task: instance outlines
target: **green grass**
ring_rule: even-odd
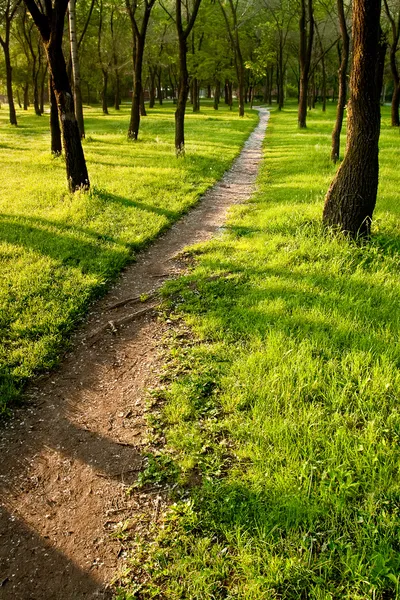
[[[381,180],[372,241],[364,247],[321,231],[322,200],[335,171],[329,162],[333,109],[325,117],[319,110],[310,114],[308,131],[297,131],[295,109],[271,115],[258,191],[248,204],[233,208],[223,237],[191,250],[196,266],[187,276],[167,284],[164,291],[167,310],[177,322],[176,337],[172,338],[166,389],[157,393],[164,401],[161,413],[152,417],[155,438],[162,431],[166,441],[164,449],[149,459],[149,467],[140,479],[145,483],[172,479],[177,485],[161,528],[153,528],[153,544],[134,544],[131,568],[118,598],[208,599],[377,600],[400,598],[400,369],[399,327],[400,309],[400,282],[399,133],[388,126],[389,116],[385,109],[381,146]]]
[[[84,146],[92,187],[90,193],[68,194],[63,158],[51,158],[48,118],[18,111],[19,127],[14,128],[7,124],[7,109],[0,109],[0,190],[0,414],[5,411],[9,402],[19,396],[24,383],[37,373],[54,365],[68,342],[68,336],[95,296],[101,294],[109,282],[136,253],[196,202],[200,195],[228,168],[257,120],[254,111],[241,120],[222,106],[218,112],[205,105],[199,115],[188,114],[186,122],[186,159],[176,160],[174,152],[174,107],[170,104],[150,111],[149,116],[142,119],[140,140],[136,143],[128,142],[126,137],[129,115],[128,105],[106,117],[96,108],[85,107],[86,138]]]

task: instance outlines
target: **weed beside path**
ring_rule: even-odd
[[[51,159],[48,119],[21,112],[18,129],[6,125],[6,114],[0,116],[2,135],[0,146],[1,171],[0,176],[0,248],[1,260],[0,293],[0,415],[11,401],[18,396],[22,386],[34,373],[52,367],[67,344],[70,332],[87,310],[90,301],[101,293],[128,260],[197,201],[201,194],[227,170],[257,120],[255,111],[241,119],[221,105],[219,112],[202,105],[201,114],[187,114],[187,157],[177,161],[174,152],[174,106],[169,105],[149,111],[148,117],[142,119],[140,141],[127,142],[126,133],[129,117],[129,106],[104,117],[98,109],[85,107],[86,138],[84,145],[92,187],[90,193],[67,194],[63,158]]]
[[[131,572],[118,598],[262,599],[386,599],[399,597],[400,478],[399,473],[400,392],[399,307],[400,215],[396,203],[398,151],[393,155],[394,133],[383,120],[381,151],[381,182],[372,243],[362,246],[324,234],[321,228],[322,201],[334,171],[329,162],[332,116],[311,112],[308,131],[296,131],[294,110],[271,116],[258,192],[247,205],[234,207],[223,238],[192,249],[196,268],[187,276],[166,284],[164,293],[171,320],[185,320],[172,341],[166,388],[158,391],[165,404],[161,415],[153,414],[154,435],[164,434],[167,442],[160,456],[152,457],[141,481],[157,483],[166,479],[173,482],[172,505],[163,517],[163,526],[153,531],[153,544],[134,544]]]

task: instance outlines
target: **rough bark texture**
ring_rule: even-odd
[[[57,104],[62,133],[68,184],[71,192],[81,189],[89,189],[89,179],[78,126],[75,115],[73,98],[62,48],[64,22],[67,6],[67,0],[54,0],[54,6],[46,5],[48,12],[44,13],[34,0],[24,0],[27,7],[40,33],[45,49]]]
[[[299,24],[300,34],[300,50],[299,54],[300,70],[300,85],[299,96],[298,125],[301,128],[306,128],[307,107],[308,87],[311,58],[313,44],[314,30],[313,1],[309,0],[301,0],[301,12]]]
[[[69,7],[68,11],[69,21],[69,27],[70,45],[72,68],[73,84],[74,96],[75,112],[81,137],[81,139],[85,137],[82,96],[81,87],[80,67],[79,62],[76,28],[76,0],[69,0]]]
[[[332,135],[332,142],[331,159],[334,163],[339,159],[340,153],[340,136],[343,122],[347,93],[347,74],[349,51],[350,42],[347,30],[347,26],[345,17],[343,0],[337,0],[337,4],[342,41],[341,56],[341,60],[338,75],[339,87],[336,120]]]
[[[351,93],[348,109],[347,144],[345,157],[328,191],[325,201],[323,216],[324,223],[340,230],[353,238],[369,235],[373,211],[375,207],[378,182],[378,144],[380,132],[380,95],[382,84],[384,57],[386,45],[381,43],[380,14],[381,4],[380,0],[354,0],[353,9],[353,61],[350,85]]]

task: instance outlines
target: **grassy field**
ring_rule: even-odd
[[[164,290],[167,315],[176,321],[176,336],[169,340],[171,349],[165,387],[153,395],[163,400],[151,417],[154,439],[166,437],[163,449],[148,458],[148,467],[141,477],[142,482],[174,482],[173,504],[164,516],[163,527],[153,529],[153,544],[138,542],[133,547],[132,570],[118,598],[281,600],[316,599],[380,600],[400,598],[400,350],[399,346],[400,284],[399,133],[389,127],[389,113],[385,108],[381,144],[381,179],[372,241],[364,247],[323,233],[321,226],[322,200],[335,170],[329,162],[333,107],[326,116],[316,109],[310,116],[307,131],[297,131],[295,109],[271,114],[258,190],[250,203],[233,209],[223,237],[189,251],[196,264],[187,276],[167,284]]]
[[[256,113],[250,113],[242,120],[222,106],[218,112],[203,106],[200,115],[187,114],[187,157],[178,161],[174,154],[174,107],[170,104],[149,111],[149,117],[143,118],[140,139],[137,143],[128,142],[126,137],[129,115],[129,105],[105,117],[95,108],[85,107],[86,138],[84,145],[92,187],[90,193],[67,194],[64,159],[51,157],[48,118],[20,111],[18,129],[7,125],[7,108],[0,109],[0,214],[0,415],[13,398],[18,397],[22,386],[33,374],[53,366],[68,342],[68,336],[79,318],[84,314],[92,298],[101,293],[126,262],[134,258],[135,253],[179,217],[227,169],[256,122]]]

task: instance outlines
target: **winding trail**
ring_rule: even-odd
[[[127,267],[107,296],[93,306],[86,322],[74,337],[73,349],[57,370],[44,377],[27,391],[28,403],[16,412],[0,434],[0,598],[10,600],[74,600],[112,597],[107,584],[123,564],[124,554],[117,536],[111,536],[133,513],[140,514],[144,503],[153,501],[144,495],[128,496],[125,491],[136,479],[146,446],[144,418],[144,391],[157,382],[158,373],[162,367],[158,354],[164,327],[157,320],[153,293],[165,280],[179,274],[184,267],[176,256],[185,246],[210,239],[223,224],[230,206],[247,200],[253,194],[268,118],[267,109],[259,109],[260,122],[248,139],[241,153],[223,179],[207,192],[199,204],[138,257],[137,262]],[[149,294],[149,300],[143,304],[135,299],[142,294]]]

